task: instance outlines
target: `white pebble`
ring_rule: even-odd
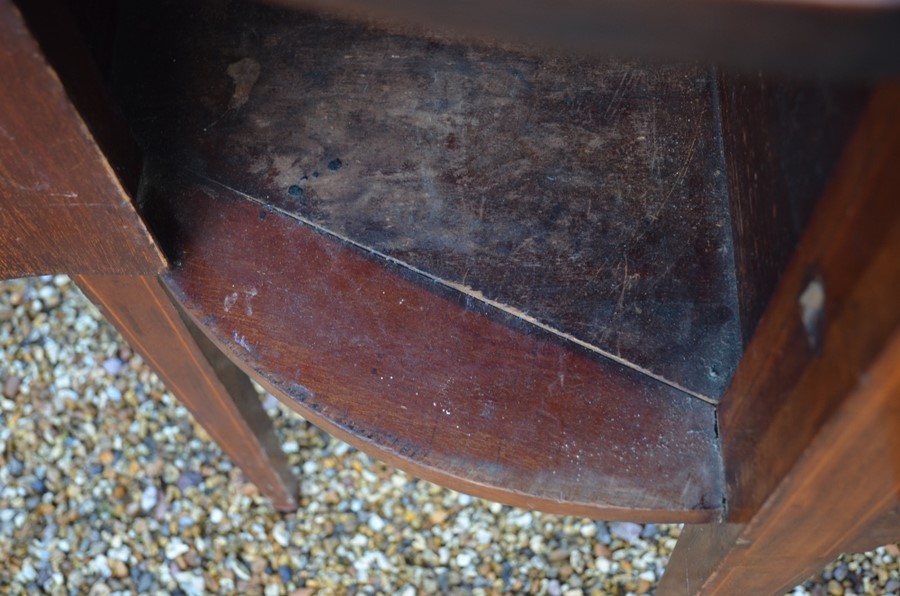
[[[182,542],[180,538],[174,538],[167,543],[165,550],[165,554],[168,559],[173,560],[185,554],[190,550],[188,546]]]
[[[375,532],[380,532],[384,530],[385,526],[385,522],[381,517],[376,514],[374,514],[369,517],[368,522],[368,526]]]
[[[202,596],[205,592],[205,581],[203,577],[199,575],[187,572],[183,572],[175,574],[175,579],[178,583],[179,587],[189,596]]]
[[[467,552],[462,552],[457,555],[455,560],[457,565],[461,568],[465,568],[471,565],[473,558],[471,554]]]
[[[158,501],[158,489],[153,485],[148,485],[142,493],[141,502],[141,507],[144,512],[148,512],[154,508]]]
[[[276,542],[283,547],[289,547],[289,535],[284,524],[279,522],[273,526],[272,531],[272,536],[275,541]]]
[[[118,374],[122,367],[122,361],[117,358],[111,358],[113,359],[108,359],[103,362],[102,366],[106,372],[110,375],[114,375]]]

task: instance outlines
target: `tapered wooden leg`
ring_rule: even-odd
[[[900,335],[898,331],[889,346],[863,378],[857,389],[830,419],[782,484],[748,523],[686,526],[663,578],[658,594],[775,594],[789,589],[820,569],[842,552],[868,548],[900,539],[897,509],[900,503]]]
[[[194,416],[224,451],[281,511],[291,511],[297,508],[297,483],[275,436],[271,422],[263,409],[248,377],[222,354],[181,312],[155,276],[72,276],[75,282],[159,375],[169,389]]]

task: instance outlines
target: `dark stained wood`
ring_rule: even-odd
[[[387,30],[444,39],[471,39],[520,44],[537,53],[547,48],[569,47],[583,52],[608,53],[615,52],[721,63],[728,66],[805,75],[824,74],[849,78],[895,75],[900,71],[900,40],[896,33],[900,24],[900,3],[894,0],[571,0],[561,4],[553,0],[457,0],[453,2],[431,0],[267,0],[272,3],[321,12],[371,24]]]
[[[222,354],[189,320],[184,320],[155,276],[74,276],[73,280],[119,330],[133,348],[142,355],[176,397],[191,413],[230,458],[261,491],[270,498],[275,508],[285,512],[297,509],[297,483],[280,448],[271,423],[249,379]]]
[[[727,385],[739,357],[740,343],[724,171],[719,142],[714,77],[711,69],[548,54],[538,58],[471,45],[438,44],[239,1],[143,3],[125,40],[116,79],[139,137],[152,157],[169,160],[421,273],[448,289],[515,315],[586,349],[626,363],[689,392],[716,400]]]
[[[873,525],[890,517],[900,503],[900,327],[900,204],[896,199],[900,181],[900,85],[884,85],[874,93],[761,323],[719,408],[719,420],[727,485],[725,523],[686,529],[661,585],[660,593],[683,594],[775,593],[807,577],[842,551],[873,539]],[[817,303],[808,287],[818,282],[823,290],[820,314],[808,313]]]
[[[53,68],[48,64],[17,9],[7,0],[0,2],[0,115],[0,278],[63,272],[116,274],[157,273],[166,265],[113,169],[68,96]]]
[[[900,321],[900,203],[897,199],[900,175],[900,87],[888,84],[873,95],[795,254],[721,404],[719,418],[729,494],[729,517],[734,521],[748,521],[805,450],[821,426],[860,379]],[[812,332],[804,322],[801,295],[818,279],[824,288],[824,306]]]
[[[204,179],[163,170],[148,185],[148,200],[166,204],[171,211],[178,265],[163,278],[182,306],[222,348],[274,393],[315,424],[384,461],[442,485],[508,503],[550,511],[613,519],[710,520],[721,504],[720,473],[712,406],[623,366],[570,349],[547,334],[512,321],[497,322],[457,295],[441,296],[425,288],[430,280],[412,280],[377,256],[345,244],[293,218]]]
[[[781,594],[820,569],[842,552],[860,545],[861,538],[871,538],[874,525],[890,519],[900,505],[900,391],[900,333],[896,331],[875,363],[865,371],[865,378],[833,414],[788,476],[749,525],[728,523],[685,527],[657,592],[662,596],[704,594]],[[894,524],[892,537],[882,532],[878,538],[893,541],[900,540],[900,527]]]
[[[807,223],[816,201],[820,198],[868,95],[863,86],[815,81],[796,81],[763,76],[729,73],[720,75],[721,119],[733,234],[734,255],[744,343],[748,342]]]

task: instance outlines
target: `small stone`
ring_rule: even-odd
[[[369,517],[367,524],[374,532],[382,532],[386,526],[385,521],[381,517],[376,514],[374,514]]]
[[[143,491],[141,499],[141,510],[146,513],[152,511],[157,504],[159,496],[159,490],[153,485],[149,485]]]
[[[832,576],[835,580],[839,582],[843,582],[847,577],[849,572],[847,564],[842,563],[834,569]]]
[[[12,375],[6,379],[4,385],[3,394],[6,398],[11,399],[17,395],[21,380],[18,376]]]
[[[214,524],[219,524],[223,521],[224,517],[224,512],[220,509],[216,507],[211,510],[209,516],[209,520]]]
[[[110,375],[116,376],[121,370],[123,365],[122,361],[117,358],[112,358],[104,361],[102,365],[103,369]]]
[[[13,457],[9,459],[7,465],[7,469],[12,477],[20,477],[24,470],[24,464],[19,460]]]
[[[154,578],[150,573],[142,572],[137,582],[137,591],[140,593],[146,593],[150,591],[154,583]]]
[[[466,552],[458,554],[455,560],[456,564],[461,568],[465,568],[471,565],[473,560],[472,555]]]
[[[286,528],[282,522],[277,522],[272,529],[272,537],[275,541],[277,543],[283,547],[288,547],[290,543],[290,537]]]
[[[628,542],[633,544],[640,536],[643,528],[638,524],[630,522],[611,522],[609,526],[611,533]]]
[[[126,564],[119,560],[112,559],[108,558],[108,563],[114,577],[120,578],[124,578],[128,576],[129,572],[128,568]]]
[[[189,471],[181,474],[176,482],[176,486],[183,492],[190,488],[197,487],[203,482],[204,478],[202,474],[194,471]]]
[[[580,529],[580,534],[586,538],[590,538],[594,537],[597,533],[597,528],[596,524],[592,523],[587,523],[582,525]]]
[[[841,596],[844,594],[844,590],[840,583],[835,580],[830,580],[827,585],[828,594],[832,596]]]
[[[167,559],[173,560],[183,555],[191,549],[178,538],[172,538],[165,547],[165,555]]]
[[[187,596],[202,596],[205,592],[205,580],[201,575],[187,572],[183,572],[175,575],[175,578],[180,588],[184,591]]]
[[[293,573],[290,567],[286,565],[280,565],[278,568],[278,573],[283,583],[286,584],[290,583],[293,577]]]
[[[550,596],[561,596],[562,593],[559,581],[555,579],[548,581],[547,588],[547,594]]]
[[[900,592],[900,580],[896,579],[891,579],[885,584],[884,588],[886,593]]]

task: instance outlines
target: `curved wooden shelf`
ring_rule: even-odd
[[[700,522],[712,518],[722,503],[721,476],[713,406],[614,362],[581,353],[545,335],[485,316],[469,306],[428,290],[428,281],[407,279],[384,262],[222,186],[187,174],[178,177],[169,172],[159,178],[147,197],[170,208],[178,234],[169,241],[179,249],[178,266],[164,279],[176,298],[215,341],[271,391],[311,421],[370,454],[428,480],[502,502],[549,511],[611,519]]]
[[[708,68],[548,54],[539,58],[501,48],[428,41],[246,2],[209,0],[132,6],[122,28],[112,85],[150,162],[138,200],[175,267],[165,281],[192,318],[255,377],[310,420],[389,463],[439,483],[504,502],[552,511],[613,519],[691,521],[710,520],[722,507],[722,478],[714,408],[741,354],[741,305],[738,301],[714,72]]]

